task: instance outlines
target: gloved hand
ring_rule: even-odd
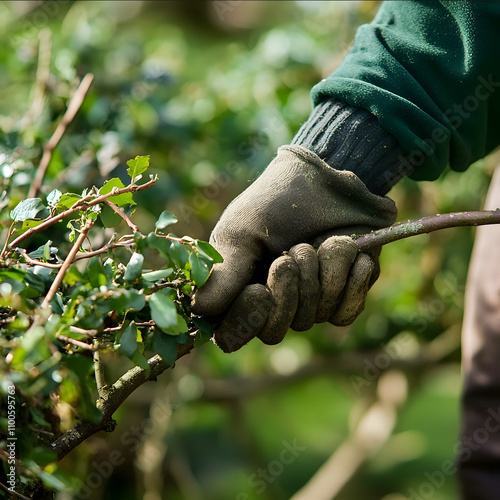
[[[247,286],[232,305],[215,332],[215,342],[224,352],[234,352],[256,336],[266,344],[276,344],[282,341],[289,328],[298,331],[308,330],[316,323],[329,322],[337,326],[345,326],[352,323],[364,308],[367,292],[379,275],[378,258],[379,250],[359,254],[357,244],[349,236],[333,236],[325,240],[317,251],[313,246],[304,243],[296,245],[285,255],[278,257],[271,265],[266,285],[254,284]]]
[[[334,230],[350,229],[356,226],[377,229],[392,224],[396,216],[395,204],[388,198],[375,195],[351,172],[333,169],[314,153],[300,146],[284,146],[279,148],[277,156],[257,180],[231,203],[224,212],[211,235],[210,242],[224,258],[224,262],[215,265],[205,286],[198,290],[193,299],[192,308],[195,313],[210,316],[220,315],[225,312],[250,281],[259,262],[270,261],[299,243],[309,242]],[[273,302],[272,293],[255,285],[250,291],[251,300],[239,297],[231,309],[246,302],[246,314],[254,317],[254,323],[266,323]],[[278,278],[281,274],[278,261]],[[293,294],[290,286],[287,291]],[[328,261],[332,257],[323,257]],[[290,261],[285,259],[293,267]]]

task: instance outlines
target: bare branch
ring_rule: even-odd
[[[75,345],[76,347],[80,347],[87,350],[94,351],[95,349],[96,348],[92,345],[70,337],[68,337],[64,335],[59,334],[55,336],[57,337],[56,338],[64,342],[66,342]]]
[[[71,99],[69,103],[66,111],[50,139],[45,145],[43,149],[43,154],[33,182],[29,191],[28,198],[35,197],[42,185],[44,176],[51,159],[53,151],[61,139],[68,126],[74,118],[77,112],[81,106],[93,80],[94,77],[90,72],[84,76]]]
[[[116,424],[112,418],[113,414],[130,395],[139,387],[148,381],[154,380],[169,367],[161,358],[158,354],[148,360],[149,370],[149,374],[139,367],[134,367],[121,377],[111,387],[106,387],[101,396],[96,403],[103,416],[100,423],[96,424],[83,420],[79,420],[75,427],[66,432],[61,436],[52,444],[52,448],[56,453],[59,461],[81,443],[100,430],[111,432],[114,428]],[[177,360],[189,353],[193,347],[193,342],[186,344],[179,344],[177,352]]]
[[[51,301],[61,284],[65,274],[69,267],[72,263],[75,256],[86,237],[88,232],[94,223],[95,221],[91,219],[88,219],[82,229],[66,258],[54,280],[41,306],[42,310],[49,307]]]
[[[132,230],[134,234],[139,231],[139,230],[138,226],[134,224],[126,214],[115,204],[109,200],[105,200],[104,203],[108,205],[116,213],[123,219]]]
[[[464,226],[476,226],[500,223],[500,209],[494,210],[473,211],[465,212],[459,212],[444,214],[439,214],[405,222],[396,224],[392,226],[354,238],[361,250],[365,250],[412,236],[423,234],[443,229]]]
[[[123,188],[115,188],[109,193],[97,196],[93,199],[91,199],[93,195],[89,195],[75,203],[72,207],[55,216],[48,218],[38,226],[31,228],[14,240],[10,245],[13,248],[25,239],[34,234],[44,230],[63,219],[77,212],[86,210],[91,207],[103,202],[107,199],[111,197],[126,193],[134,193],[151,187],[156,181],[157,177],[151,176],[151,180],[141,185],[130,184],[130,185]]]

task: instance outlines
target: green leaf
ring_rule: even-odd
[[[112,196],[108,199],[120,207],[127,204],[133,205],[137,204],[134,201],[131,193],[127,192],[116,196]],[[122,181],[118,178],[113,178],[105,183],[103,187],[99,191],[99,195],[104,195],[110,193],[115,187],[121,189],[125,187]]]
[[[144,356],[143,353],[141,353],[139,349],[138,349],[131,358],[132,362],[141,368],[145,370],[147,376],[149,374],[150,368],[147,362],[147,360]]]
[[[57,189],[52,190],[47,196],[47,202],[49,206],[53,207],[57,206],[62,196],[62,192]]]
[[[177,310],[172,298],[172,290],[161,290],[150,296],[149,303],[151,311],[151,317],[157,326],[163,331],[171,335],[177,335],[186,332],[188,329],[185,320],[177,312]]]
[[[195,347],[199,347],[207,343],[212,338],[212,334],[210,334],[201,330],[199,330],[196,334],[195,340],[194,341],[194,345]]]
[[[110,207],[108,205],[104,204],[101,209],[100,216],[101,220],[103,224],[106,228],[111,228],[116,226],[122,221],[122,217],[118,214]]]
[[[138,344],[137,339],[139,332],[135,324],[131,322],[126,329],[122,333],[120,341],[120,349],[127,357],[131,359],[138,349]]]
[[[155,226],[157,229],[162,230],[169,226],[170,225],[175,224],[178,220],[174,214],[169,211],[165,210],[161,214],[157,221],[156,220]]]
[[[201,256],[204,256],[215,263],[223,263],[223,258],[214,247],[208,243],[204,241],[199,240],[195,240],[195,248],[197,249]]]
[[[166,335],[156,329],[153,335],[153,346],[156,353],[160,355],[164,362],[171,366],[175,363],[177,356],[177,345],[176,338],[170,335]]]
[[[26,275],[26,271],[24,270],[14,268],[10,267],[12,268],[1,268],[0,271],[0,282],[2,282],[8,279],[12,279],[20,282],[24,281]]]
[[[173,269],[172,268],[168,268],[166,269],[160,270],[143,273],[142,276],[143,279],[148,282],[155,282],[168,277],[173,273]]]
[[[21,201],[10,213],[11,219],[17,222],[20,221],[24,221],[28,219],[34,219],[41,210],[47,209],[40,198],[29,198]]]
[[[136,252],[134,252],[131,257],[127,266],[126,270],[124,274],[124,280],[128,282],[133,282],[141,276],[142,269],[144,260],[144,256]]]
[[[65,210],[70,208],[82,198],[80,195],[72,193],[67,193],[62,195],[57,204],[57,208],[61,210]]]
[[[62,490],[66,488],[66,485],[56,477],[55,476],[54,474],[50,474],[42,470],[38,472],[38,473],[44,484],[48,486],[57,490]]]
[[[214,328],[212,324],[208,321],[200,317],[193,317],[191,320],[193,324],[197,327],[202,331],[211,335],[214,333]]]
[[[52,253],[53,254],[57,254],[58,252],[58,248],[56,247],[52,247],[49,245],[53,242],[49,240],[45,245],[41,246],[28,254],[31,258],[36,259],[44,259],[45,261],[50,259]]]
[[[148,155],[146,156],[137,156],[133,159],[127,161],[127,165],[130,167],[127,169],[127,173],[130,177],[133,183],[139,175],[146,171],[150,164],[150,156]]]
[[[97,288],[101,286],[106,286],[108,281],[107,273],[104,267],[101,263],[99,257],[92,257],[90,260],[85,273],[92,287]]]
[[[210,273],[210,269],[206,262],[202,259],[193,251],[189,256],[189,262],[191,266],[191,278],[196,286],[201,287],[206,281]]]
[[[187,251],[184,246],[180,243],[176,241],[172,241],[170,245],[168,254],[171,259],[178,267],[182,269],[186,264],[188,260],[189,255]]]

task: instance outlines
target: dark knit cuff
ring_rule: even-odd
[[[338,170],[347,170],[355,173],[373,194],[384,195],[404,176],[410,174],[413,170],[410,163],[406,161],[404,153],[394,137],[381,127],[376,117],[365,109],[357,108],[338,100],[332,99],[327,99],[318,104],[311,113],[308,119],[302,126],[291,143],[305,147],[316,154],[332,167]]]

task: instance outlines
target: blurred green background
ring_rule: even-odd
[[[345,500],[401,500],[431,487],[433,500],[452,500],[458,496],[452,475],[433,484],[429,478],[453,457],[458,438],[460,386],[459,337],[466,275],[474,230],[462,228],[393,243],[385,248],[381,260],[382,275],[370,294],[365,313],[350,327],[317,326],[307,333],[290,332],[282,344],[270,348],[254,341],[235,354],[225,355],[210,343],[196,350],[156,382],[142,387],[116,415],[119,427],[111,434],[100,433],[69,455],[61,465],[82,488],[57,494],[59,498],[172,500],[287,499],[303,486],[336,450],[338,459],[327,476],[346,483],[334,498]],[[0,2],[0,171],[16,185],[18,199],[25,197],[45,142],[50,137],[80,79],[89,71],[96,76],[91,90],[53,155],[46,178],[46,193],[55,186],[77,191],[112,176],[125,176],[125,160],[148,153],[160,179],[154,188],[137,196],[140,206],[134,219],[141,228],[151,229],[159,213],[167,208],[180,217],[175,232],[205,239],[224,208],[270,162],[278,146],[288,143],[310,112],[309,88],[337,67],[351,44],[357,26],[373,19],[378,2],[241,2],[117,2]],[[496,159],[490,156],[461,175],[448,171],[434,184],[403,180],[390,194],[400,207],[399,221],[443,212],[480,209]],[[391,413],[376,412],[379,399],[401,403],[391,433]],[[124,372],[111,355],[107,361],[110,380]],[[350,454],[343,455],[355,435],[359,441]]]

